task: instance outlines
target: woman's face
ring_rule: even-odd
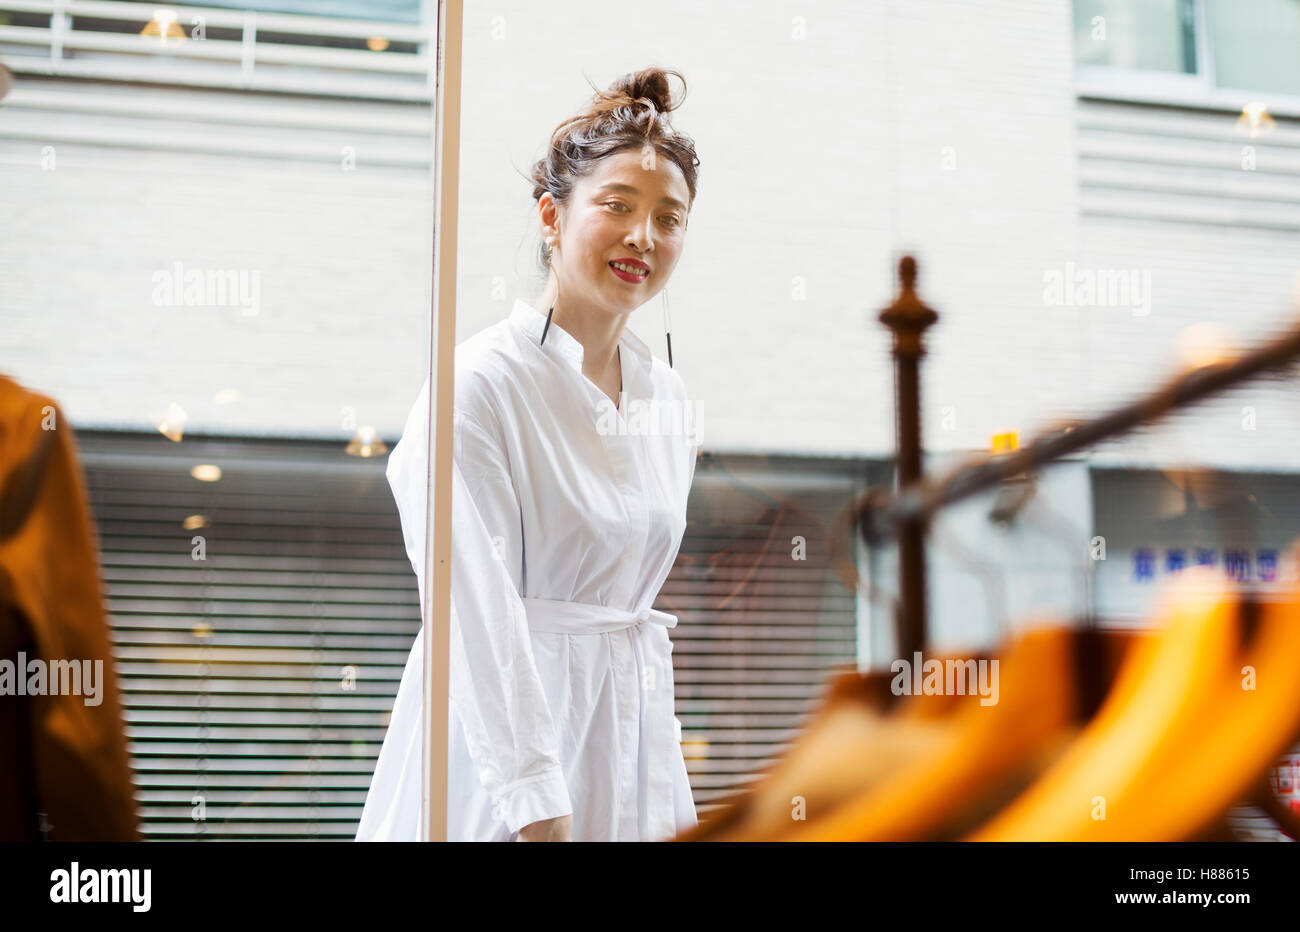
[[[554,225],[558,214],[559,238],[552,262],[560,281],[560,292],[570,304],[576,300],[618,314],[632,311],[660,292],[668,281],[682,253],[690,194],[679,166],[649,146],[644,150],[626,149],[599,160],[594,171],[576,182],[569,202],[558,212],[548,193],[541,198],[543,236],[555,235]],[[643,275],[615,268],[613,263],[642,269]]]

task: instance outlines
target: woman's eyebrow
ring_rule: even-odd
[[[617,182],[608,182],[597,189],[598,192],[613,191],[632,194],[640,196],[642,192],[634,186]],[[679,200],[669,196],[664,196],[660,202],[669,204],[684,210],[686,209],[686,205]]]

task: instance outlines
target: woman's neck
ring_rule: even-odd
[[[589,307],[577,307],[557,299],[554,278],[533,306],[544,313],[554,307],[551,326],[559,326],[583,347],[582,372],[617,402],[622,371],[618,349],[623,329],[627,321],[627,314],[607,315]]]

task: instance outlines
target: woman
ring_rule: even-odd
[[[516,301],[508,317],[456,347],[448,838],[452,840],[663,840],[697,824],[674,711],[670,637],[676,617],[650,608],[679,551],[699,438],[693,431],[648,429],[631,409],[677,407],[684,415],[667,422],[687,425],[685,383],[626,327],[629,314],[662,291],[680,258],[699,165],[691,140],[668,128],[670,71],[652,68],[624,76],[553,133],[548,153],[531,171],[548,282],[537,301]],[[422,631],[407,662],[357,835],[358,839],[415,840],[420,822]],[[423,601],[427,381],[387,467]]]

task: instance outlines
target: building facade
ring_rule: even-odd
[[[457,339],[488,326],[542,290],[528,171],[555,126],[617,75],[654,63],[682,71],[690,84],[674,123],[698,144],[701,180],[685,254],[669,287],[675,363],[704,414],[704,441],[681,559],[661,598],[677,614],[678,707],[700,811],[765,765],[813,707],[829,671],[891,656],[893,553],[858,553],[874,596],[846,590],[830,570],[828,524],[854,491],[891,480],[895,422],[889,334],[875,316],[892,297],[898,256],[917,256],[922,297],[940,312],[921,371],[926,469],[943,470],[1013,431],[1024,441],[1064,418],[1088,418],[1153,388],[1206,340],[1249,346],[1293,323],[1300,236],[1300,90],[1284,40],[1300,38],[1300,2],[1265,0],[1259,21],[1234,16],[1221,0],[1002,0],[981,4],[887,0],[754,15],[752,5],[668,3],[648,28],[612,43],[598,3],[465,5]],[[99,526],[146,828],[152,836],[349,837],[419,614],[381,464],[345,453],[361,427],[395,443],[426,369],[432,242],[431,4],[253,3],[175,12],[186,39],[142,36],[151,4],[98,3],[93,14],[0,0],[0,56],[16,77],[0,108],[0,367],[57,398],[79,431]],[[933,643],[989,647],[1015,626],[1054,618],[1140,625],[1167,575],[1211,559],[1262,585],[1282,574],[1300,503],[1300,422],[1293,379],[1251,384],[1044,471],[1016,521],[1003,530],[987,521],[993,493],[945,511],[930,538]],[[629,326],[666,358],[659,300],[634,312]],[[222,482],[199,484],[188,472],[197,461],[225,464]],[[206,515],[207,560],[194,560],[192,515]]]

